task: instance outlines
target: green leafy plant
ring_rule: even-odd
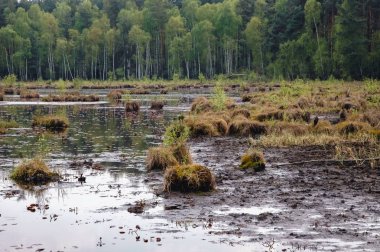
[[[227,100],[227,96],[221,84],[220,83],[216,83],[218,84],[214,87],[214,92],[212,98],[212,103],[214,108],[218,111],[225,109]]]
[[[171,146],[175,144],[184,143],[188,140],[190,133],[190,131],[188,127],[184,124],[182,120],[177,120],[173,122],[166,128],[166,130],[164,136],[164,141],[163,139],[164,146]]]

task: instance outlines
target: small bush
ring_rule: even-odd
[[[252,149],[250,149],[243,155],[241,159],[241,163],[240,168],[245,169],[252,169],[257,172],[265,169],[265,161],[263,153]]]
[[[164,102],[162,101],[153,101],[152,100],[150,109],[157,110],[162,110],[164,106]]]
[[[336,126],[336,127],[341,134],[352,134],[357,133],[361,131],[365,131],[370,129],[371,128],[369,124],[367,123],[351,121],[343,121],[345,122],[338,123]]]
[[[190,134],[190,130],[183,122],[178,120],[173,122],[166,128],[163,142],[165,146],[171,146],[175,144],[181,143],[185,143],[188,139]]]
[[[214,88],[214,92],[212,96],[212,104],[214,109],[218,111],[224,110],[226,107],[227,100],[227,96],[222,86],[218,83]]]
[[[213,175],[209,169],[203,166],[197,164],[188,165],[176,166],[168,168],[165,173],[164,177],[165,181],[164,187],[166,191],[193,192],[207,192],[213,190],[215,187],[215,179]]]
[[[15,84],[17,80],[17,79],[16,75],[12,74],[8,74],[10,75],[5,76],[3,80],[3,83],[7,86],[11,86]]]
[[[43,127],[49,131],[58,132],[64,131],[69,125],[68,118],[64,116],[54,115],[48,115],[46,116],[41,116],[35,117],[33,118],[32,127]]]
[[[128,101],[125,106],[126,112],[138,112],[140,108],[139,104],[137,103],[139,102],[133,101]]]
[[[191,164],[192,162],[191,154],[190,153],[189,149],[186,144],[182,142],[183,143],[176,144],[171,147],[171,150],[174,157],[175,157],[179,164]]]
[[[257,121],[251,121],[243,117],[237,117],[230,123],[228,131],[229,136],[230,135],[238,135],[243,136],[256,135],[265,134],[267,131],[266,127],[264,124]]]
[[[211,103],[207,98],[203,97],[199,97],[195,99],[191,105],[191,111],[197,113],[204,112],[212,110],[212,107]]]
[[[50,170],[42,159],[35,158],[31,160],[24,161],[13,170],[11,174],[10,178],[20,183],[33,184],[44,184],[50,182],[59,181],[59,174]]]
[[[151,147],[153,148],[149,148],[147,158],[147,168],[149,171],[152,170],[165,170],[167,167],[172,166],[178,165],[178,161],[177,160],[173,154],[170,148],[166,147]]]

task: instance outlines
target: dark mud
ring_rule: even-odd
[[[228,138],[200,139],[191,142],[191,151],[195,162],[205,165],[212,169],[216,176],[217,188],[216,192],[199,195],[195,194],[162,193],[161,174],[151,173],[149,183],[163,199],[163,204],[166,211],[157,217],[163,217],[172,220],[189,220],[195,225],[212,226],[214,222],[219,224],[219,230],[208,232],[217,235],[226,235],[242,237],[242,243],[251,244],[260,243],[279,251],[305,250],[310,251],[379,251],[380,239],[380,167],[372,168],[366,165],[343,166],[337,163],[320,162],[302,163],[306,160],[322,160],[331,159],[333,151],[331,147],[304,147],[276,149],[268,149],[264,151],[268,166],[264,172],[242,171],[238,169],[240,157],[248,147],[247,141]]]

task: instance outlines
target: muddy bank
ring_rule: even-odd
[[[162,193],[162,176],[159,172],[149,174],[148,183],[163,200],[164,212],[150,215],[150,217],[161,217],[176,221],[180,220],[189,221],[195,225],[203,225],[210,227],[218,224],[218,231],[209,230],[210,234],[240,236],[246,244],[259,242],[280,249],[295,249],[317,251],[376,251],[380,246],[380,167],[372,168],[366,165],[343,166],[337,163],[319,162],[299,164],[306,160],[324,160],[332,158],[333,150],[328,147],[303,147],[263,150],[268,164],[265,172],[242,171],[238,169],[241,154],[249,147],[245,139],[237,140],[232,138],[194,139],[190,144],[194,161],[207,166],[213,170],[216,176],[217,188],[216,192],[199,195],[193,194]]]

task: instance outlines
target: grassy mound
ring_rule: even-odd
[[[255,119],[261,122],[271,120],[283,120],[284,118],[284,112],[280,110],[275,110],[273,111],[269,111],[261,113],[255,116]]]
[[[24,161],[13,170],[10,177],[12,179],[19,183],[32,184],[42,184],[50,182],[59,181],[59,174],[50,170],[43,160],[39,159],[40,158],[36,158],[26,161]]]
[[[165,170],[167,167],[172,166],[178,165],[178,161],[177,160],[173,154],[171,149],[170,148],[162,147],[153,147],[148,150],[147,161],[146,159],[147,164],[147,168],[149,171],[152,170]]]
[[[186,125],[189,127],[190,131],[192,137],[209,136],[217,136],[219,135],[218,132],[210,120],[206,120],[203,118],[195,118],[197,119],[188,120],[186,121]]]
[[[78,92],[74,92],[72,93],[68,93],[57,95],[49,95],[45,97],[42,98],[42,101],[47,102],[96,102],[100,100],[99,96],[93,95],[82,95]]]
[[[127,101],[125,106],[126,112],[138,112],[140,108],[139,104],[137,103],[139,102],[133,101],[129,101],[128,103]]]
[[[0,101],[4,101],[4,94],[2,93],[0,93]]]
[[[40,97],[40,96],[37,92],[26,90],[21,90],[20,94],[20,98],[23,99],[39,99]]]
[[[184,165],[171,167],[166,170],[164,176],[165,182],[164,187],[166,191],[192,192],[207,192],[213,190],[215,187],[215,179],[213,175],[209,169],[203,166],[196,164],[190,165]]]
[[[343,121],[345,122],[338,123],[336,126],[337,130],[342,134],[352,134],[357,133],[362,131],[366,131],[370,129],[371,127],[368,123],[352,121]]]
[[[191,107],[191,111],[197,113],[204,112],[212,110],[212,104],[207,98],[203,97],[198,97],[192,102]]]
[[[250,114],[249,110],[242,108],[238,109],[237,109],[232,112],[232,118],[237,117],[235,116],[241,115],[245,117],[245,118],[249,118],[251,114]]]
[[[152,100],[150,109],[157,110],[162,110],[164,106],[164,102],[162,101],[153,101]]]
[[[228,131],[229,136],[230,135],[238,135],[242,136],[257,135],[264,134],[268,131],[267,130],[266,126],[262,123],[257,121],[252,121],[247,119],[243,117],[237,117],[230,123]]]
[[[121,90],[114,90],[110,91],[107,95],[107,97],[111,100],[116,100],[114,101],[121,100],[123,95],[125,92]]]
[[[50,131],[59,132],[64,131],[69,125],[68,118],[64,116],[54,115],[48,115],[46,116],[41,116],[35,117],[33,118],[32,127],[42,127]]]
[[[256,171],[261,171],[265,169],[265,161],[263,153],[255,150],[250,149],[243,155],[241,159],[241,163],[240,168],[245,169],[253,169]]]

